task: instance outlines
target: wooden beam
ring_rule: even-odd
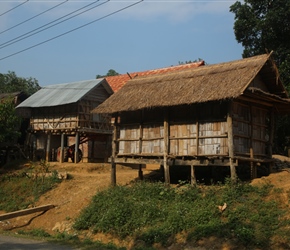
[[[191,184],[192,186],[196,186],[197,183],[195,173],[195,169],[194,165],[191,165]]]
[[[162,158],[158,159],[140,158],[129,158],[124,157],[120,158],[114,158],[114,162],[116,163],[123,164],[121,163],[132,164],[152,164],[163,165],[163,160]],[[108,160],[112,163],[112,158]]]
[[[114,186],[116,185],[116,164],[115,159],[117,152],[117,123],[118,117],[116,114],[114,118],[113,133],[112,148],[111,165],[111,185]]]
[[[50,149],[51,145],[50,147],[51,143],[51,133],[48,133],[47,138],[46,153],[46,161],[49,162],[50,160]]]
[[[237,178],[236,169],[234,162],[234,148],[233,133],[233,129],[232,112],[232,105],[233,104],[229,103],[229,108],[227,116],[228,137],[228,143],[229,159],[230,165],[231,179],[234,181],[236,181]]]
[[[61,136],[61,142],[60,157],[60,163],[63,163],[64,161],[64,133],[62,133]]]
[[[169,166],[167,160],[168,155],[169,151],[169,132],[168,115],[168,109],[166,109],[164,115],[164,142],[163,159],[164,172],[165,182],[166,184],[170,184],[170,173]]]
[[[33,208],[26,209],[13,212],[7,213],[0,215],[0,221],[9,219],[13,218],[30,214],[38,212],[46,211],[55,207],[56,206],[49,204],[51,205],[46,205]]]
[[[75,137],[75,146],[74,159],[74,163],[78,163],[79,161],[79,156],[78,152],[79,148],[79,132],[76,132]]]

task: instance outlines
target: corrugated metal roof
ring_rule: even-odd
[[[17,106],[17,108],[24,107],[29,107],[33,108],[38,107],[46,107],[62,105],[67,104],[74,103],[78,101],[91,90],[103,81],[105,79],[94,79],[92,80],[88,80],[76,82],[53,85],[50,85],[42,88],[34,94]]]

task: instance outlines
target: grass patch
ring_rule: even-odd
[[[196,241],[203,237],[215,236],[226,239],[234,239],[244,247],[259,247],[266,248],[270,246],[272,237],[278,232],[284,210],[274,201],[266,199],[274,188],[269,184],[259,187],[255,187],[248,184],[239,182],[235,184],[228,181],[225,185],[193,188],[189,185],[185,185],[179,188],[170,187],[160,183],[138,182],[129,186],[119,186],[110,188],[94,196],[90,205],[83,210],[79,218],[75,221],[74,228],[78,230],[91,230],[95,232],[108,233],[120,238],[132,237],[137,241],[144,241],[144,247],[149,247],[156,243],[166,246],[170,245],[176,234],[187,231],[187,240]],[[227,208],[222,214],[217,207],[223,204],[227,202]],[[289,220],[283,220],[284,224],[290,225]],[[289,226],[286,233],[290,233]]]
[[[43,194],[54,187],[58,183],[61,181],[57,176],[57,172],[51,172],[49,163],[44,162],[40,162],[40,165],[31,165],[23,169],[9,173],[5,173],[1,174],[0,179],[0,210],[5,210],[3,211],[9,212],[27,208],[29,205],[33,205],[39,198]]]

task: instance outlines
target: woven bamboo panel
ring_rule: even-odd
[[[219,136],[224,135],[227,131],[227,122],[208,122],[206,123],[202,123],[198,125],[196,123],[192,124],[170,125],[170,154],[180,156],[184,156],[189,155],[193,156],[200,155],[213,155],[228,154],[228,149],[227,138],[219,138]],[[197,125],[199,130],[198,137],[199,139],[197,139]],[[200,137],[206,137],[204,138],[199,138]]]

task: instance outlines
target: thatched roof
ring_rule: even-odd
[[[137,77],[131,80],[122,88],[103,103],[93,110],[93,113],[114,113],[126,111],[132,111],[147,108],[171,106],[201,103],[212,101],[227,100],[236,98],[244,94],[252,81],[259,73],[271,93],[285,99],[288,97],[284,87],[279,79],[278,72],[270,54],[266,54],[249,58],[218,64],[205,66],[166,74],[140,77]]]

